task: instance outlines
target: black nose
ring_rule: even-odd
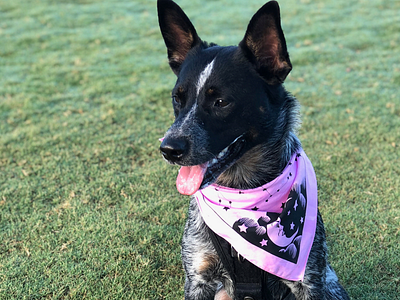
[[[172,162],[177,162],[185,155],[188,150],[188,143],[185,139],[169,138],[165,138],[161,144],[160,149],[161,152],[165,159]]]

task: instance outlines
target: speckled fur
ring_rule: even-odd
[[[216,171],[212,171],[217,183],[224,186],[243,189],[255,188],[268,182],[279,176],[291,157],[302,146],[295,133],[299,124],[299,105],[296,99],[285,90],[282,84],[291,69],[291,65],[280,23],[279,5],[272,1],[263,6],[253,17],[244,38],[238,47],[221,47],[203,42],[198,36],[190,21],[178,5],[170,0],[158,0],[158,7],[160,27],[168,50],[169,63],[178,80],[172,93],[175,116],[175,122],[167,132],[160,149],[168,161],[184,166],[192,166],[205,163],[215,158],[239,136],[243,139],[243,144],[233,160],[221,164]],[[184,290],[186,300],[236,300],[234,283],[221,261],[209,235],[209,231],[201,216],[196,200],[192,197],[182,241],[182,259],[186,277]],[[321,215],[318,213],[316,233],[306,268],[304,280],[295,282],[284,280],[274,276],[268,276],[267,284],[273,300],[348,300],[349,298],[328,261],[324,227]],[[217,105],[221,99],[224,106]]]
[[[185,299],[213,299],[219,291],[218,297],[222,297],[221,286],[225,290],[226,294],[224,299],[234,299],[234,288],[232,280],[219,259],[212,264],[210,264],[208,269],[200,268],[204,259],[208,259],[210,255],[217,255],[216,251],[211,241],[205,224],[200,214],[196,201],[192,198],[190,204],[188,218],[185,228],[182,243],[182,258],[186,276],[185,285]],[[269,289],[274,299],[279,300],[288,294],[288,288],[292,294],[287,300],[291,299],[296,300],[349,300],[347,294],[339,282],[332,268],[329,264],[327,258],[327,248],[325,238],[325,232],[321,216],[318,213],[317,228],[315,238],[310,254],[306,269],[304,281],[293,282],[285,280],[274,279],[269,282]]]

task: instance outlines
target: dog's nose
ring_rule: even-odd
[[[188,142],[184,139],[169,138],[165,138],[161,144],[160,146],[160,150],[165,159],[172,162],[176,162],[180,160],[188,150]]]

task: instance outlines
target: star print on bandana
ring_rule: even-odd
[[[257,219],[251,218],[241,218],[233,224],[233,229],[241,235],[245,240],[258,247],[265,249],[276,256],[296,264],[299,256],[303,227],[303,220],[305,216],[306,208],[306,183],[302,181],[302,184],[293,187],[289,194],[282,213],[267,213],[267,217],[261,217]],[[267,240],[271,241],[271,243],[263,244]]]
[[[293,156],[281,175],[272,181],[258,188],[247,190],[238,190],[224,187],[213,184],[199,191],[194,194],[202,216],[208,227],[223,238],[235,248],[239,254],[252,263],[262,269],[281,278],[294,281],[303,280],[305,268],[310,250],[314,239],[317,215],[317,186],[314,170],[304,151],[300,150]]]
[[[244,224],[240,225],[242,226],[238,226],[240,230],[240,232],[245,232],[246,234],[248,227]]]

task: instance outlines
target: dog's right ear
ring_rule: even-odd
[[[202,42],[196,32],[195,28],[181,8],[171,0],[158,0],[157,4],[159,24],[168,52],[168,56],[170,67],[177,76],[181,66],[187,55],[190,50],[198,45]]]

